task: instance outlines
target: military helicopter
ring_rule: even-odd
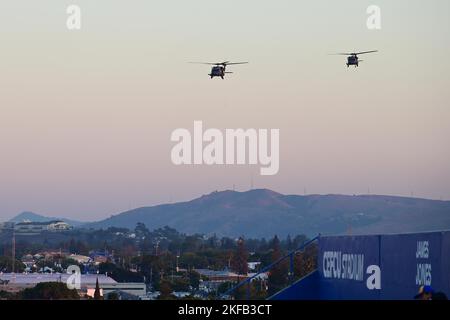
[[[189,63],[199,64],[203,64],[212,65],[211,72],[208,74],[212,80],[213,77],[220,77],[224,79],[225,74],[234,73],[232,72],[227,72],[226,70],[226,66],[231,65],[243,64],[247,64],[249,62],[236,62],[234,63],[229,61],[226,61],[217,63],[199,62],[191,62]]]
[[[354,65],[355,67],[355,68],[359,66],[359,62],[361,62],[364,60],[359,60],[358,55],[370,53],[378,52],[378,50],[374,50],[370,51],[361,52],[353,53],[338,53],[335,55],[344,55],[348,56],[347,58],[347,62],[346,64],[348,68],[350,65]]]

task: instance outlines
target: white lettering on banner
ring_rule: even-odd
[[[417,244],[416,259],[421,258],[428,259],[429,255],[429,242],[427,241],[418,241]]]
[[[335,278],[339,279],[341,275],[341,252],[331,251],[325,251],[323,257],[323,269],[324,277],[327,278]]]
[[[432,280],[432,276],[431,273],[432,269],[431,264],[419,264],[421,263],[417,264],[416,284],[417,285],[431,285]]]
[[[341,279],[357,281],[364,281],[364,254],[343,253],[340,251],[323,251],[322,269],[324,278],[335,279]],[[365,271],[369,275],[366,282],[366,285],[369,290],[377,289],[381,289],[381,268],[377,265],[369,265]]]
[[[427,261],[417,261],[417,269],[415,282],[417,286],[426,285],[431,285],[432,281],[432,264]],[[429,259],[430,255],[430,248],[429,241],[417,241],[416,252],[416,259],[421,260],[425,259]]]
[[[364,254],[352,254],[346,253],[342,254],[342,252],[338,251],[325,251],[323,255],[323,272],[325,278],[344,279],[354,280],[359,281],[363,281],[364,267]]]
[[[361,281],[363,280],[364,255],[360,254],[356,255],[357,254],[342,254],[342,279],[347,279]]]

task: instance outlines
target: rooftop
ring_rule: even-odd
[[[11,283],[20,284],[37,284],[43,282],[66,282],[70,275],[71,274],[59,273],[46,274],[34,273],[18,273],[14,274],[10,273],[0,273],[0,280],[7,280]],[[102,274],[81,274],[81,285],[95,284],[98,277],[99,285],[108,284],[112,284],[117,283],[114,279]]]
[[[54,220],[52,221],[37,222],[33,221],[25,221],[16,223],[16,225],[20,226],[21,225],[47,225],[59,223],[65,223],[64,221]]]

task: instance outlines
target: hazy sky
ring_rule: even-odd
[[[72,0],[0,1],[0,221],[27,210],[47,215],[70,217],[83,220],[96,220],[134,207],[190,199],[218,189],[248,190],[253,174],[254,188],[268,188],[285,193],[335,193],[353,194],[372,193],[450,199],[450,18],[450,1],[392,0],[265,1],[259,0],[222,1],[206,0],[152,1]],[[274,176],[259,176],[259,166],[174,166],[170,159],[170,133],[180,126],[192,130],[193,120],[202,120],[206,128],[280,128],[280,172]],[[234,72],[225,79],[208,79],[209,67],[185,62],[222,60],[251,61],[248,65],[229,67]],[[327,55],[334,52],[379,49],[379,53],[360,57],[364,60],[357,70],[345,67],[345,57]],[[68,4],[78,4],[82,11],[82,30],[69,32],[66,26]],[[366,9],[371,3],[381,7],[382,29],[378,31],[366,29]]]

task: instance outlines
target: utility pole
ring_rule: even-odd
[[[157,239],[155,246],[155,255],[158,256],[158,252],[159,246],[160,241],[158,240]]]
[[[15,237],[15,230],[13,229],[12,246],[12,268],[11,268],[13,276],[13,284],[15,281],[15,252],[16,248]]]

